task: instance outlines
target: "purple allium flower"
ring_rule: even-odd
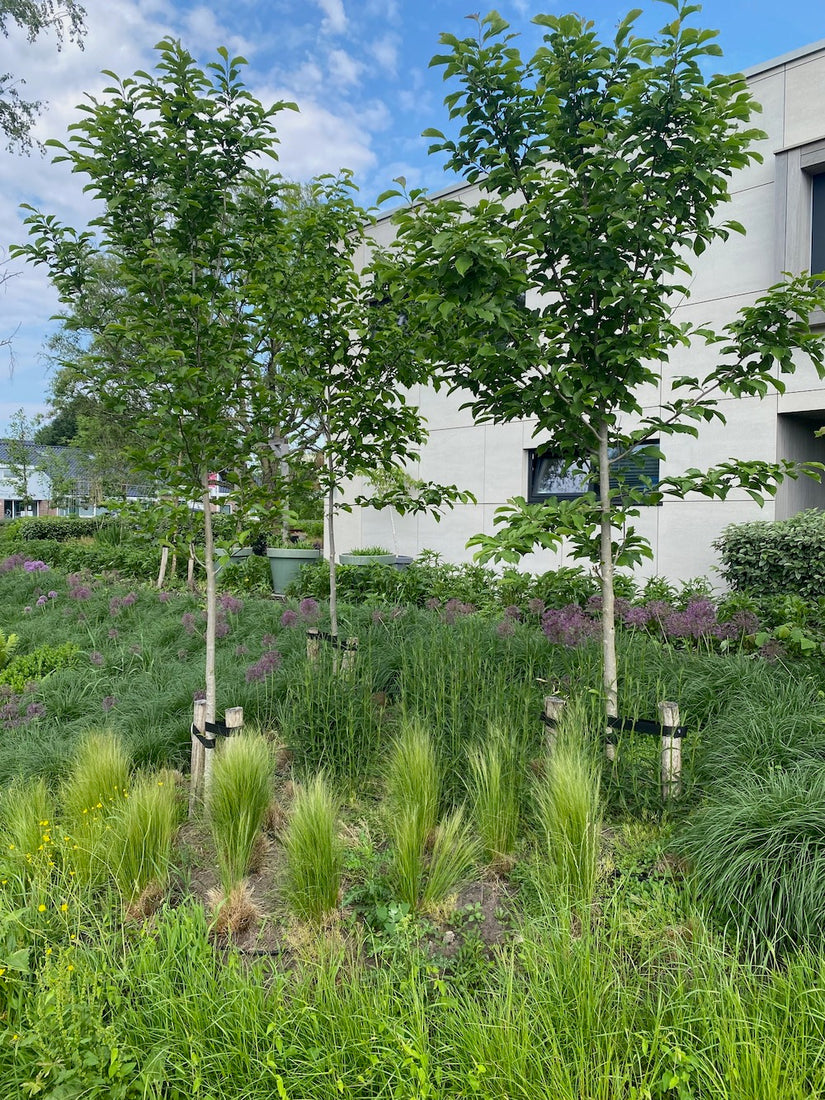
[[[261,639],[261,645],[268,648],[274,646],[276,642],[275,636],[271,634],[264,634]]]
[[[38,597],[36,602],[36,606],[41,607],[45,606],[48,601],[46,595],[42,595]]]
[[[108,637],[112,640],[116,640],[119,636],[119,631],[115,628],[111,628],[108,632]]]
[[[92,595],[92,591],[90,587],[83,585],[78,585],[70,588],[69,593],[70,598],[80,601],[89,599]]]
[[[167,591],[161,591],[158,596],[159,602],[164,603],[170,602],[171,594]]]
[[[46,712],[45,706],[39,702],[33,702],[26,707],[25,715],[28,720],[34,720],[44,716]]]
[[[508,637],[514,634],[514,629],[513,619],[507,618],[502,620],[497,624],[496,631],[499,637]]]
[[[102,708],[104,712],[108,712],[116,706],[118,701],[114,696],[108,695],[110,696],[105,696],[102,700]]]
[[[430,597],[425,603],[425,608],[429,610],[434,611],[439,610],[441,606],[440,600],[434,597]]]
[[[122,597],[120,602],[122,607],[129,607],[135,604],[137,600],[137,595],[133,592],[129,592],[126,596]]]
[[[377,609],[372,611],[371,618],[372,622],[376,624],[384,623],[384,614],[381,610]]]
[[[217,639],[221,639],[227,636],[231,630],[230,625],[226,620],[221,618],[216,621],[215,630],[215,635]]]
[[[243,656],[248,654],[248,647],[244,645],[237,645],[234,650],[234,655],[237,657]]]
[[[245,672],[245,679],[247,683],[260,682],[273,672],[280,666],[282,658],[279,652],[275,650],[267,650],[258,661],[248,667]]]
[[[527,605],[528,612],[532,615],[541,615],[545,610],[545,604],[543,600],[539,598],[532,598]]]
[[[182,615],[181,622],[187,635],[194,635],[196,624],[196,618],[193,612],[186,612]]]
[[[310,596],[302,599],[299,605],[299,612],[301,616],[306,622],[311,623],[316,622],[320,615],[320,608],[318,602]]]
[[[513,620],[520,620],[521,616],[521,609],[516,605],[510,605],[504,609],[504,613],[507,618]]]
[[[27,613],[31,613],[32,609],[31,605],[27,605],[23,607],[23,612],[27,614]]]
[[[99,652],[95,651],[90,654],[90,661],[93,666],[99,667],[103,665],[104,661],[103,655]]]
[[[242,600],[235,597],[228,593],[220,595],[218,603],[222,610],[231,614],[238,614],[243,610],[244,604]]]
[[[280,623],[282,627],[287,628],[294,626],[299,620],[299,615],[294,609],[286,609],[283,613],[281,617]]]
[[[632,628],[642,628],[646,627],[651,618],[649,610],[645,607],[631,606],[626,609],[622,616],[622,620],[625,625]]]
[[[547,638],[553,643],[571,646],[576,646],[598,634],[600,627],[598,621],[587,615],[577,604],[570,604],[559,610],[553,609],[547,610],[542,618],[541,627]]]
[[[0,708],[0,720],[5,724],[19,719],[19,708],[16,698],[14,698]]]
[[[119,614],[121,607],[121,599],[116,596],[110,599],[109,604],[109,612],[112,617]]]
[[[7,557],[0,563],[0,572],[5,573],[10,571],[23,565],[26,559],[22,554],[14,554]]]
[[[44,571],[48,571],[49,567],[46,563],[40,560],[29,560],[23,562],[23,570],[29,573]]]
[[[56,599],[58,595],[57,591],[51,590],[47,593],[48,598],[51,599]]]

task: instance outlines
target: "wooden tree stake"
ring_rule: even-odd
[[[557,730],[557,725],[561,718],[565,704],[565,699],[559,696],[544,696],[544,713],[545,717],[548,721],[545,725],[545,740],[548,753],[552,753]],[[554,725],[548,723],[553,721]]]
[[[307,660],[312,663],[317,663],[320,655],[320,631],[316,628],[308,628],[306,632],[307,640]]]
[[[193,706],[193,732],[191,738],[190,793],[189,802],[189,817],[194,815],[197,805],[201,801],[203,790],[206,751],[203,745],[195,735],[194,730],[205,736],[206,711],[206,699],[195,699]]]
[[[664,727],[674,728],[679,726],[680,722],[679,708],[677,703],[664,701],[658,704],[660,722],[663,727],[663,731],[661,739],[661,778],[662,796],[665,800],[678,797],[681,792],[681,738],[674,736],[664,731]]]
[[[346,639],[346,647],[341,651],[340,666],[340,672],[345,675],[351,674],[354,670],[356,657],[359,643],[357,637],[350,637]]]

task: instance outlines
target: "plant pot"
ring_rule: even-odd
[[[267,548],[266,554],[269,561],[273,592],[277,594],[283,594],[289,584],[299,576],[301,567],[309,562],[319,560],[321,551],[317,549],[293,547],[289,548]]]
[[[339,555],[340,564],[345,565],[365,566],[377,564],[386,565],[393,565],[397,557],[393,554],[383,554],[369,555],[349,553]]]
[[[412,557],[403,555],[396,555],[393,564],[396,569],[403,570],[407,568],[414,560]]]
[[[219,549],[215,551],[215,575],[217,576],[225,565],[229,563],[237,564],[243,562],[251,556],[253,550],[249,547],[238,547],[229,552],[223,549]]]

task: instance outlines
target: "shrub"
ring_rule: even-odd
[[[821,578],[825,569],[825,512],[810,509],[783,521],[760,521],[728,526],[714,544],[722,560],[722,574],[730,587],[763,596],[782,594],[797,594],[808,600],[816,601],[822,593]]]
[[[23,541],[42,540],[52,540],[60,542],[83,538],[94,538],[106,521],[103,516],[93,517],[66,516],[68,517],[34,517],[21,519],[19,536]]]
[[[206,797],[206,806],[217,851],[221,882],[226,894],[241,881],[248,869],[254,842],[270,800],[271,758],[266,742],[258,734],[242,734],[228,739],[222,749],[216,752],[210,784]]]
[[[722,921],[735,927],[758,957],[780,956],[795,947],[818,949],[825,934],[825,773],[820,764],[809,764],[788,772],[776,771],[766,776],[751,775],[705,803],[694,816],[683,835],[680,847],[692,859],[698,898]]]
[[[306,785],[299,785],[296,789],[295,798],[284,840],[287,862],[287,896],[290,906],[299,917],[319,921],[338,904],[343,858],[337,832],[338,804],[323,775],[319,774]]]
[[[30,653],[18,655],[10,660],[6,667],[0,670],[0,684],[6,684],[16,693],[21,693],[28,683],[41,680],[52,672],[61,668],[70,667],[76,663],[80,652],[77,645],[68,642],[58,646],[44,645],[38,647]]]

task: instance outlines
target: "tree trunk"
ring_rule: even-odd
[[[210,493],[207,474],[204,479],[203,503],[204,511],[204,541],[207,603],[206,608],[207,614],[205,640],[205,678],[206,700],[206,722],[214,722],[216,715],[216,687],[215,664],[216,634],[216,616],[217,606],[213,532]]]
[[[327,499],[328,552],[329,558],[330,604],[330,631],[335,643],[338,635],[336,569],[336,556],[334,532],[334,489],[332,484],[333,470],[332,458],[328,458],[328,470],[330,478],[330,486]]]
[[[612,531],[610,501],[610,461],[608,443],[608,425],[603,423],[599,430],[599,490],[600,512],[600,557],[602,608],[603,683],[607,717],[616,717],[618,712],[617,664],[615,634],[614,566],[612,551]],[[606,749],[608,759],[615,759],[615,747],[608,742]]]

